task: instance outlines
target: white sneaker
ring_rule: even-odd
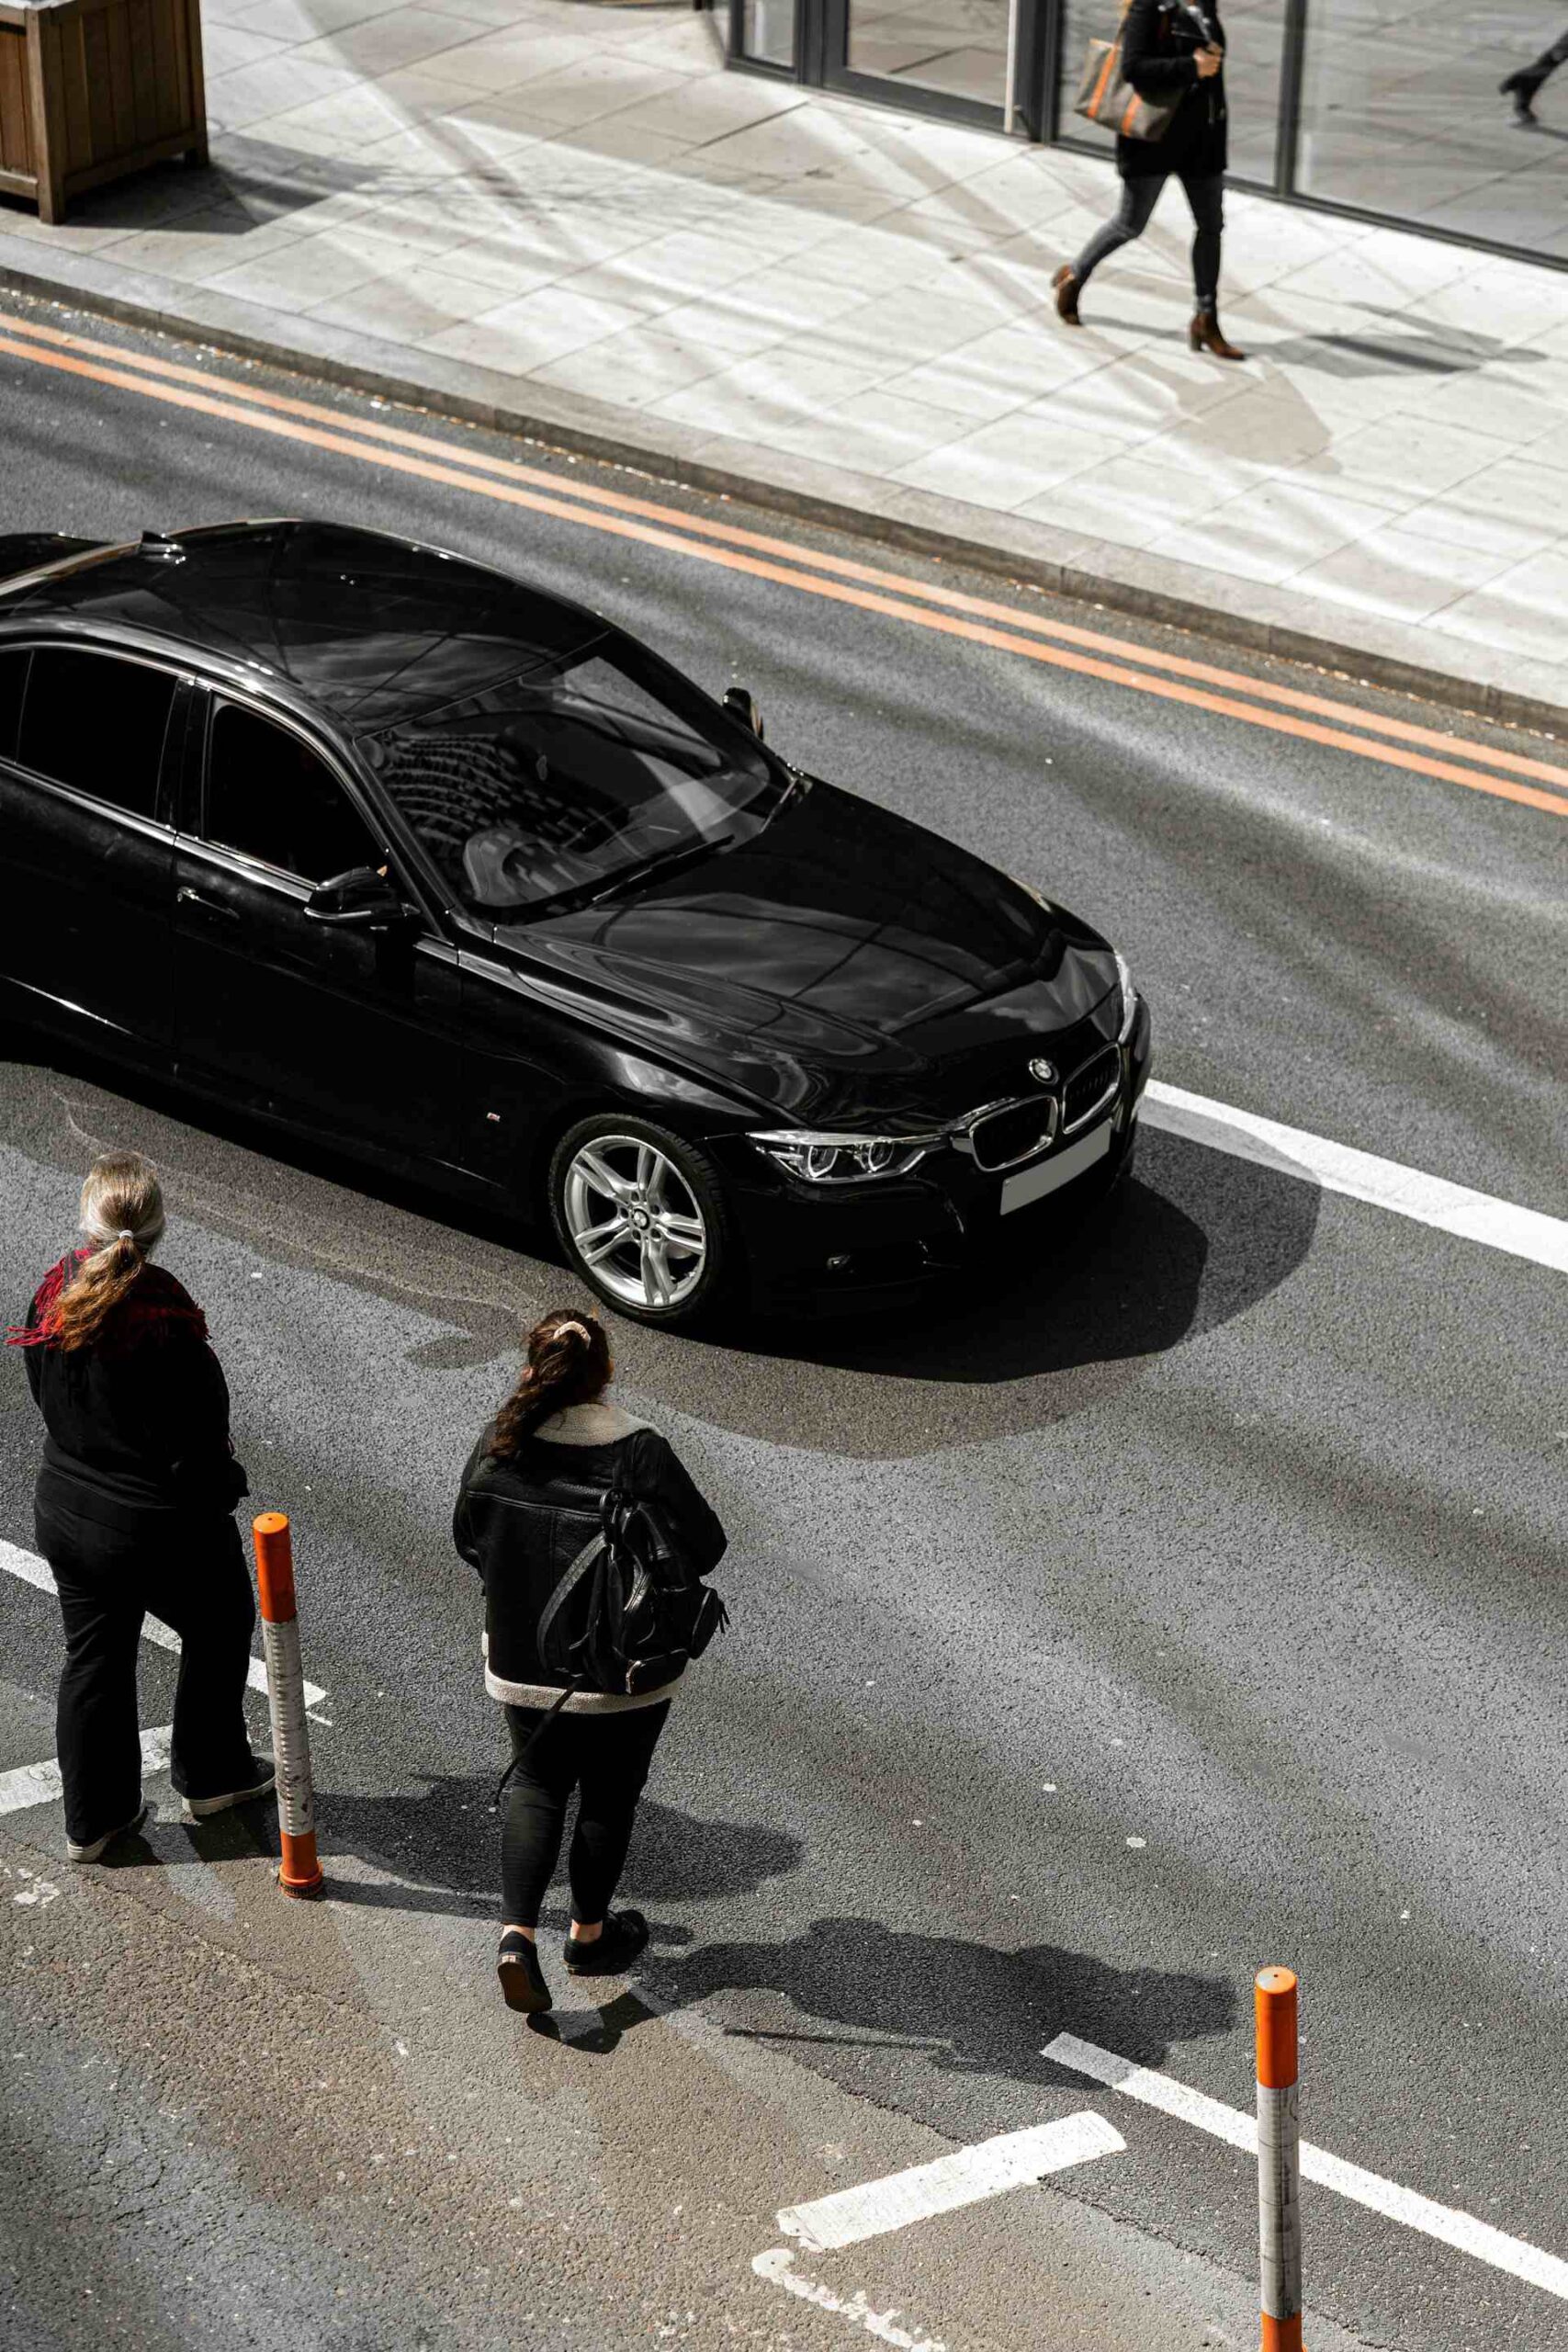
[[[116,1838],[131,1833],[141,1826],[147,1815],[148,1806],[143,1801],[130,1820],[88,1844],[78,1844],[67,1839],[66,1848],[69,1860],[77,1864],[94,1863],[99,1860],[107,1849]]]
[[[182,1819],[187,1823],[208,1817],[234,1807],[264,1797],[272,1792],[276,1783],[276,1771],[269,1769],[255,1783],[232,1792],[203,1798],[185,1798],[182,1802]]]

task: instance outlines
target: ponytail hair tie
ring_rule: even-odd
[[[582,1337],[585,1342],[590,1342],[592,1336],[587,1327],[581,1321],[574,1319],[556,1325],[554,1336],[558,1339],[573,1332]]]
[[[129,1240],[134,1240],[135,1237],[132,1229],[127,1228],[121,1228],[117,1231],[116,1239],[120,1241]]]

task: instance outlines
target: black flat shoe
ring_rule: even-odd
[[[580,1941],[568,1936],[563,1948],[563,1960],[568,1972],[574,1975],[613,1975],[622,1973],[626,1965],[647,1946],[649,1931],[646,1918],[637,1911],[630,1909],[608,1915],[599,1937],[592,1941]]]
[[[496,1968],[502,1994],[509,2007],[529,2015],[550,2009],[554,2000],[541,1970],[534,1941],[513,1931],[502,1938]]]

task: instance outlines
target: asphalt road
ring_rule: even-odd
[[[732,1635],[691,1679],[662,1750],[628,1883],[659,1929],[631,2005],[553,2051],[483,2025],[538,2136],[526,2165],[542,2287],[529,2342],[847,2342],[863,2320],[787,2300],[740,2267],[746,2318],[727,2314],[730,2222],[753,2251],[791,2194],[788,2131],[758,2154],[764,2109],[850,2179],[1092,2107],[1128,2143],[944,2245],[928,2277],[916,2231],[875,2252],[907,2313],[950,2346],[1237,2343],[1256,2265],[1254,2186],[1246,2157],[1039,2054],[1064,2030],[1247,2108],[1254,1968],[1288,1960],[1303,1982],[1303,2132],[1338,2156],[1565,2256],[1563,1420],[1562,1279],[1537,1266],[1156,1130],[1114,1211],[914,1318],[773,1328],[717,1342],[620,1332],[621,1395],[664,1424],[731,1526]],[[175,1210],[164,1256],[206,1306],[230,1375],[254,1497],[295,1516],[310,1674],[328,1690],[317,1756],[325,1849],[363,1898],[337,1940],[264,1894],[243,1842],[186,1851],[171,1826],[130,1866],[6,1911],[12,2290],[25,2346],[84,2342],[108,2304],[138,2344],[490,2342],[475,2288],[401,2281],[394,2197],[337,2220],[331,2167],[290,2223],[223,2119],[277,2131],[256,2014],[380,1986],[381,2014],[423,2018],[432,2100],[480,2046],[440,2047],[443,1982],[484,1984],[497,1729],[478,1676],[475,1590],[446,1534],[456,1469],[510,1374],[519,1322],[571,1291],[536,1238],[464,1224],[441,1204],[41,1048],[0,1067],[1,1279],[15,1307],[66,1242],[85,1159],[112,1140],[153,1153]],[[1153,1002],[1162,1080],[1554,1215],[1562,1214],[1564,847],[1561,817],[1438,777],[695,558],[673,532],[636,539],[321,446],[78,375],[0,352],[1,527],[120,535],[249,513],[331,515],[440,542],[596,604],[715,689],[742,680],[787,756],[919,819],[1062,898],[1117,940]],[[1362,2343],[1453,2352],[1568,2346],[1568,2302],[1320,2189],[1305,2200],[1308,2302]],[[100,2173],[113,2132],[84,2079],[109,2064],[138,2084],[139,2165],[171,2182],[197,2162],[223,2215],[180,2289],[168,2253],[133,2278],[128,2207],[78,2203],[100,2246],[96,2303],[76,2304],[28,2201]],[[803,531],[801,545],[900,572],[1455,735],[1454,760],[1554,746]],[[57,1634],[46,1597],[0,1577],[0,1770],[49,1754]],[[414,434],[780,538],[788,524],[404,416]],[[0,1367],[0,1538],[28,1546],[37,1433],[16,1359]],[[0,1821],[0,1868],[41,1871],[60,1828],[53,1810]],[[225,363],[39,309],[25,315],[211,373]],[[685,2271],[658,2233],[690,2202],[720,2254]],[[363,399],[229,368],[245,384],[382,423]],[[165,2044],[148,1972],[188,1971],[184,2039]],[[1015,2300],[1046,2245],[1062,2317]],[[1232,2316],[1158,2317],[1196,2277]],[[346,2127],[307,2111],[288,2128],[300,2150]],[[92,1966],[130,1936],[118,2001]],[[167,1660],[149,1652],[147,1721],[166,1691]],[[620,2302],[577,2243],[598,2230]],[[624,2292],[646,2264],[676,2301]],[[209,2086],[175,2125],[182,2070]],[[561,2151],[592,2126],[600,2169]],[[612,2143],[637,2186],[604,2186]]]

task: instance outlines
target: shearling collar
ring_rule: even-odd
[[[609,1444],[627,1437],[647,1424],[625,1412],[619,1406],[601,1400],[597,1403],[571,1407],[547,1419],[534,1431],[537,1439],[555,1443],[588,1446]]]

